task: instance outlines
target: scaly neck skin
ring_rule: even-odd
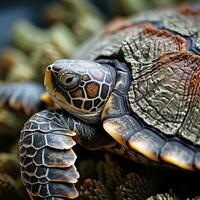
[[[80,119],[88,123],[92,124],[100,122],[101,113],[107,100],[109,97],[115,85],[116,77],[116,70],[111,66],[107,64],[93,62],[81,61],[76,61],[64,60],[62,61],[56,62],[51,65],[46,72],[45,77],[45,83],[47,91],[55,102],[68,112]],[[75,82],[72,88],[69,88],[70,84],[67,83],[63,86],[63,79],[66,79],[67,76],[67,82],[71,81],[72,78],[74,78]],[[77,84],[75,83],[77,79]]]

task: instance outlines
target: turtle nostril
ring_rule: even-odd
[[[48,71],[51,71],[51,67],[49,65],[47,68]]]

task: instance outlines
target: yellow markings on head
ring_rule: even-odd
[[[103,120],[106,115],[108,111],[111,107],[112,103],[112,96],[110,96],[106,103],[101,115],[101,119]]]
[[[43,102],[49,106],[53,106],[57,109],[60,109],[61,107],[58,103],[54,102],[50,95],[46,92],[42,94],[40,98],[42,102]]]
[[[103,127],[107,132],[110,135],[119,143],[124,146],[126,146],[126,144],[122,137],[121,129],[120,124],[116,123],[111,119],[110,121],[109,119],[107,120],[103,123]]]
[[[58,103],[54,103],[54,107],[57,109],[61,109],[62,108]]]
[[[44,85],[46,86],[51,90],[53,90],[54,87],[52,81],[52,72],[48,70],[46,70],[44,80]]]
[[[66,101],[64,96],[59,92],[56,92],[55,90],[55,86],[53,85],[52,76],[52,72],[47,70],[45,74],[44,83],[45,87],[46,85],[47,92],[49,92],[56,96],[56,99],[60,100],[65,103],[67,104],[67,101]],[[59,108],[60,108],[60,106],[59,101],[56,101],[54,105]],[[48,101],[48,97],[44,95],[44,97],[41,97]],[[52,97],[49,94],[50,98]]]
[[[50,105],[54,105],[54,102],[50,96],[46,91],[45,93],[43,93],[40,97],[41,101],[45,103],[46,104],[52,106]]]

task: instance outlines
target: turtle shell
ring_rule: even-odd
[[[137,115],[143,121],[163,134],[170,136],[175,136],[195,145],[200,145],[200,115],[199,113],[200,107],[200,12],[188,7],[177,9],[173,9],[148,12],[126,20],[120,18],[115,20],[108,25],[105,30],[97,35],[82,48],[77,57],[80,59],[95,60],[99,58],[108,58],[117,59],[127,64],[132,69],[132,84],[128,94],[133,113]]]

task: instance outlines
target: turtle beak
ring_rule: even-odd
[[[45,73],[44,82],[44,86],[47,87],[52,86],[52,66],[50,66],[52,65],[48,66]]]

